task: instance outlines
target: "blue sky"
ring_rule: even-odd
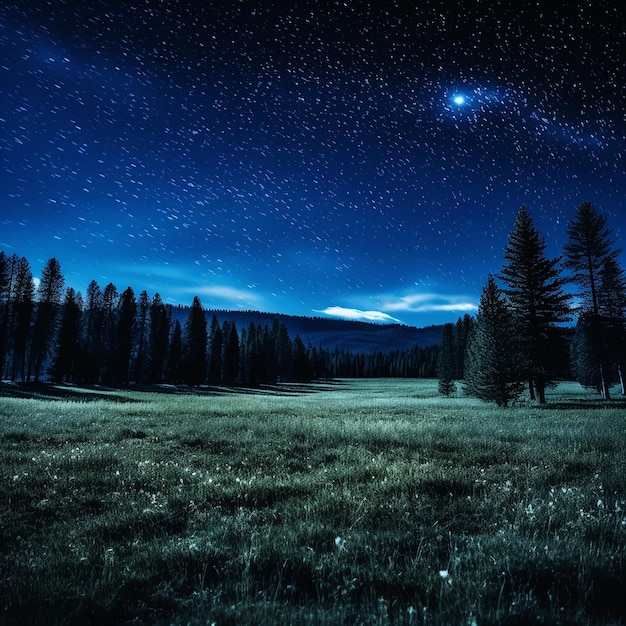
[[[67,283],[83,291],[91,279],[159,294],[168,302],[186,304],[197,294],[206,307],[247,309],[425,325],[450,321],[474,310],[488,273],[499,271],[507,235],[522,204],[527,205],[553,256],[559,255],[568,221],[579,203],[588,200],[607,216],[619,243],[625,229],[623,79],[626,58],[619,44],[626,23],[617,3],[579,3],[545,11],[507,2],[437,3],[414,7],[398,2],[344,3],[306,2],[293,4],[242,2],[124,4],[33,1],[26,5],[8,2],[0,8],[0,160],[0,248],[28,257],[36,275],[50,256],[59,258]]]

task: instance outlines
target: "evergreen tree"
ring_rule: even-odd
[[[121,295],[119,301],[119,310],[117,318],[117,327],[114,356],[113,360],[112,381],[125,384],[129,382],[133,363],[133,356],[134,340],[136,325],[137,303],[134,292],[130,286]]]
[[[450,323],[443,326],[442,333],[442,342],[438,360],[438,385],[439,393],[447,397],[453,394],[457,390],[454,381],[454,325]]]
[[[10,285],[9,260],[4,251],[0,251],[0,380],[2,379],[4,372],[9,340],[8,335],[8,326],[11,302],[10,299]]]
[[[162,383],[166,365],[169,340],[170,321],[167,309],[162,300],[160,294],[156,293],[153,298],[150,306],[149,317],[149,351],[150,357],[148,371],[148,381],[154,383]]]
[[[582,346],[595,346],[584,360],[597,359],[594,367],[599,373],[601,394],[604,399],[610,399],[611,364],[618,366],[622,360],[615,358],[615,344],[622,342],[624,321],[624,304],[626,288],[624,273],[619,264],[618,258],[621,250],[614,247],[611,231],[607,227],[607,218],[599,213],[588,201],[578,206],[573,218],[567,228],[568,240],[564,247],[565,259],[564,266],[571,271],[571,280],[578,286],[578,295],[581,301],[581,311],[586,314],[586,319],[578,331],[594,333],[587,340],[579,342],[579,352]],[[590,321],[590,315],[597,319]]]
[[[196,295],[193,299],[185,324],[183,332],[183,361],[185,381],[188,385],[196,386],[204,383],[206,379],[207,363],[207,327],[205,315],[199,298]]]
[[[11,354],[10,371],[10,380],[25,380],[28,349],[31,333],[31,323],[35,288],[30,265],[27,259],[13,254],[9,261],[9,299],[10,305],[8,313],[8,350]]]
[[[83,382],[94,383],[99,382],[104,356],[104,298],[103,293],[96,281],[92,280],[87,287],[84,320],[84,349],[83,360],[80,370],[80,378]]]
[[[626,382],[625,378],[626,362],[626,275],[619,265],[616,258],[608,258],[600,271],[600,283],[598,289],[598,296],[600,316],[606,341],[606,360],[614,365],[621,385],[622,394],[626,394]],[[613,374],[609,373],[610,379],[614,378]]]
[[[501,277],[508,287],[503,291],[508,298],[517,321],[520,343],[525,365],[531,399],[535,399],[535,390],[541,403],[546,402],[545,391],[547,386],[553,384],[556,376],[554,369],[553,349],[557,344],[558,329],[555,324],[569,321],[569,296],[562,291],[565,281],[561,276],[558,266],[561,258],[547,259],[545,255],[546,244],[526,208],[522,205],[504,251],[506,263],[502,269]]]
[[[242,328],[239,346],[239,357],[238,364],[239,362],[238,380],[240,384],[246,386],[248,383],[248,369],[247,348],[248,344],[247,335],[247,328]]]
[[[53,379],[57,382],[73,382],[75,377],[76,369],[80,356],[80,341],[82,317],[82,298],[80,293],[76,293],[73,288],[68,286],[62,308],[61,319],[55,356],[52,369]]]
[[[222,326],[223,346],[223,383],[227,385],[233,385],[238,382],[239,372],[240,346],[238,333],[234,322],[224,322]]]
[[[64,280],[59,262],[56,258],[50,258],[44,266],[37,291],[37,302],[31,348],[31,353],[27,376],[29,380],[32,372],[35,382],[39,381],[43,371],[43,367],[54,345],[59,308],[63,291]]]
[[[519,397],[524,387],[524,363],[521,356],[518,331],[513,312],[504,295],[497,286],[493,276],[489,275],[488,280],[481,294],[480,302],[468,348],[465,376],[464,392],[482,400],[495,402],[499,406],[506,407],[513,400]]]
[[[263,382],[264,357],[259,336],[261,332],[261,328],[254,324],[254,322],[250,322],[246,335],[246,340],[245,359],[242,359],[245,367],[245,380],[247,384],[253,387],[257,387]]]
[[[458,318],[455,329],[454,338],[455,353],[454,364],[454,379],[459,380],[464,377],[465,363],[465,358],[468,340],[470,335],[474,320],[469,314],[465,314],[462,318]]]
[[[572,367],[577,380],[583,386],[602,393],[604,381],[603,376],[608,372],[601,372],[600,367],[605,356],[606,348],[603,336],[603,330],[600,317],[583,311],[579,316],[571,347]],[[610,378],[607,382],[611,384],[614,380]]]
[[[143,290],[140,294],[137,305],[136,322],[136,345],[134,349],[135,354],[134,358],[132,379],[137,382],[143,382],[147,379],[149,363],[151,356],[149,349],[149,315],[151,303],[147,291]]]
[[[116,359],[118,339],[118,330],[119,304],[120,296],[116,286],[112,283],[108,283],[104,288],[102,300],[101,356],[98,362],[100,370],[98,377],[98,382],[108,383],[113,381],[117,378]]]
[[[183,363],[182,355],[183,351],[182,340],[182,330],[179,320],[175,319],[169,344],[167,363],[165,378],[167,382],[176,384],[182,381],[183,377]]]
[[[277,376],[284,380],[289,379],[292,367],[292,361],[293,345],[286,326],[284,322],[279,322],[276,334],[277,373]]]
[[[223,352],[224,348],[223,334],[217,316],[213,315],[211,322],[209,334],[209,346],[210,344],[209,355],[208,383],[212,385],[220,385],[222,381]]]
[[[306,383],[311,382],[313,374],[312,367],[305,345],[299,335],[296,335],[293,342],[293,380]]]

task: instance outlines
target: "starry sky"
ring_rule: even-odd
[[[525,204],[547,240],[549,256],[559,255],[568,221],[579,203],[589,201],[606,216],[619,244],[626,230],[625,117],[626,18],[620,2],[596,0],[555,3],[488,0],[431,2],[366,1],[124,0],[2,2],[0,21],[0,249],[28,257],[36,277],[49,257],[58,257],[67,283],[84,293],[90,280],[161,294],[166,302],[188,304],[197,294],[205,307],[393,321],[419,326],[447,322],[474,311],[488,274],[502,268],[502,251],[520,205]]]

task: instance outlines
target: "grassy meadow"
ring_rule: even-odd
[[[386,624],[455,625],[548,624],[583,625],[626,624],[626,399],[604,403],[571,382],[554,389],[545,408],[524,400],[505,410],[463,397],[440,398],[435,380],[345,380],[298,388],[289,386],[246,393],[213,390],[191,393],[42,387],[29,390],[5,385],[0,402],[0,624]]]

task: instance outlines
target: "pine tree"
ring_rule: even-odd
[[[31,349],[31,354],[27,376],[30,380],[31,371],[37,383],[43,373],[44,364],[54,346],[59,309],[63,290],[64,280],[59,262],[56,258],[50,258],[43,268],[37,293],[37,302]]]
[[[495,402],[499,406],[506,407],[513,400],[518,398],[524,387],[524,366],[520,351],[519,336],[513,312],[504,295],[498,287],[493,276],[489,275],[487,283],[483,289],[475,322],[469,342],[466,363],[464,392],[485,401]]]
[[[227,385],[233,385],[238,382],[239,372],[240,346],[239,337],[236,326],[234,322],[224,322],[222,326],[223,346],[223,356],[222,360],[223,366],[223,383]]]
[[[447,397],[453,394],[457,390],[454,381],[454,325],[450,323],[444,325],[442,331],[442,342],[440,348],[438,360],[438,385],[439,393]]]
[[[114,381],[117,375],[115,359],[116,357],[118,340],[117,331],[118,331],[119,303],[120,296],[116,286],[112,283],[108,283],[105,287],[102,295],[101,346],[101,355],[98,362],[100,369],[98,377],[98,382],[108,383]]]
[[[502,269],[501,277],[508,287],[503,291],[509,300],[518,324],[522,354],[524,358],[531,399],[535,398],[535,389],[541,403],[546,403],[545,388],[555,381],[555,372],[553,368],[552,349],[555,345],[558,332],[556,324],[569,321],[569,296],[562,291],[566,280],[561,277],[559,268],[560,258],[548,260],[545,255],[546,244],[526,208],[522,205],[504,251],[506,263]]]
[[[564,266],[571,271],[571,280],[578,286],[578,295],[582,303],[581,311],[586,314],[586,320],[578,331],[594,333],[585,341],[580,341],[578,346],[595,346],[583,361],[590,363],[593,358],[600,378],[601,396],[608,401],[610,397],[610,387],[613,376],[610,370],[612,365],[619,366],[622,361],[615,356],[615,344],[623,340],[626,281],[618,260],[621,250],[614,247],[611,232],[607,226],[607,218],[599,213],[588,201],[578,206],[573,218],[567,228],[568,240],[564,247],[565,259]],[[597,318],[591,321],[590,316]]]
[[[277,368],[277,376],[286,381],[289,378],[292,367],[292,358],[293,346],[286,326],[284,322],[279,322],[276,338]]]
[[[250,322],[246,335],[245,359],[242,359],[245,370],[245,380],[247,384],[253,387],[259,386],[264,380],[264,358],[260,336],[262,332],[261,327],[254,324],[254,322]]]
[[[183,331],[183,361],[185,381],[188,385],[196,386],[204,383],[206,379],[207,363],[207,328],[205,315],[199,298],[196,295],[193,299]]]
[[[76,293],[73,288],[68,286],[62,308],[61,319],[55,356],[53,360],[52,374],[55,382],[73,382],[80,356],[80,340],[82,317],[82,298],[80,293]]]
[[[598,296],[600,316],[606,341],[606,358],[608,362],[614,364],[621,386],[622,394],[626,394],[626,382],[625,378],[626,362],[626,275],[619,265],[616,258],[608,258],[600,271],[600,283],[598,287]]]
[[[299,335],[296,335],[293,341],[293,381],[308,383],[312,380],[313,372],[311,363],[305,346]]]
[[[150,357],[149,344],[149,315],[151,303],[150,298],[146,290],[143,290],[140,294],[137,305],[136,322],[136,344],[134,348],[135,355],[134,358],[132,379],[137,382],[143,382],[147,379]]]
[[[583,386],[602,393],[603,389],[603,374],[600,369],[606,350],[603,338],[603,328],[599,317],[590,313],[582,312],[579,316],[571,346],[571,365],[577,380]],[[610,379],[609,384],[614,381]]]
[[[148,371],[148,381],[154,383],[161,383],[164,375],[166,364],[169,341],[170,320],[167,309],[162,300],[160,294],[156,293],[153,298],[150,306],[149,317],[149,351],[150,357]]]
[[[31,333],[31,323],[35,288],[30,265],[27,259],[13,254],[9,260],[9,308],[7,313],[8,317],[8,343],[7,350],[10,355],[10,380],[24,380],[26,376],[26,367],[28,350]]]
[[[183,350],[182,341],[182,329],[179,321],[175,318],[169,345],[165,380],[170,383],[176,384],[182,381],[183,377],[182,368],[183,370],[182,355]]]
[[[0,251],[0,381],[3,376],[9,341],[8,334],[8,326],[10,310],[10,285],[9,260],[4,251]]]
[[[80,380],[89,383],[99,383],[104,353],[103,347],[104,339],[103,335],[104,331],[103,323],[104,319],[104,299],[102,291],[96,281],[92,279],[87,288],[86,295],[84,321],[84,350],[83,359],[80,369]]]
[[[130,286],[120,296],[114,357],[113,364],[112,378],[114,382],[123,383],[128,383],[132,372],[134,341],[136,326],[137,303],[134,292]]]
[[[465,363],[465,358],[468,340],[470,335],[474,320],[469,314],[465,314],[462,318],[457,319],[454,337],[455,354],[454,361],[454,379],[460,380],[464,377]]]
[[[212,385],[220,385],[222,381],[223,353],[223,334],[217,316],[213,315],[211,322],[209,334],[210,355],[209,359],[208,378],[208,383]]]

